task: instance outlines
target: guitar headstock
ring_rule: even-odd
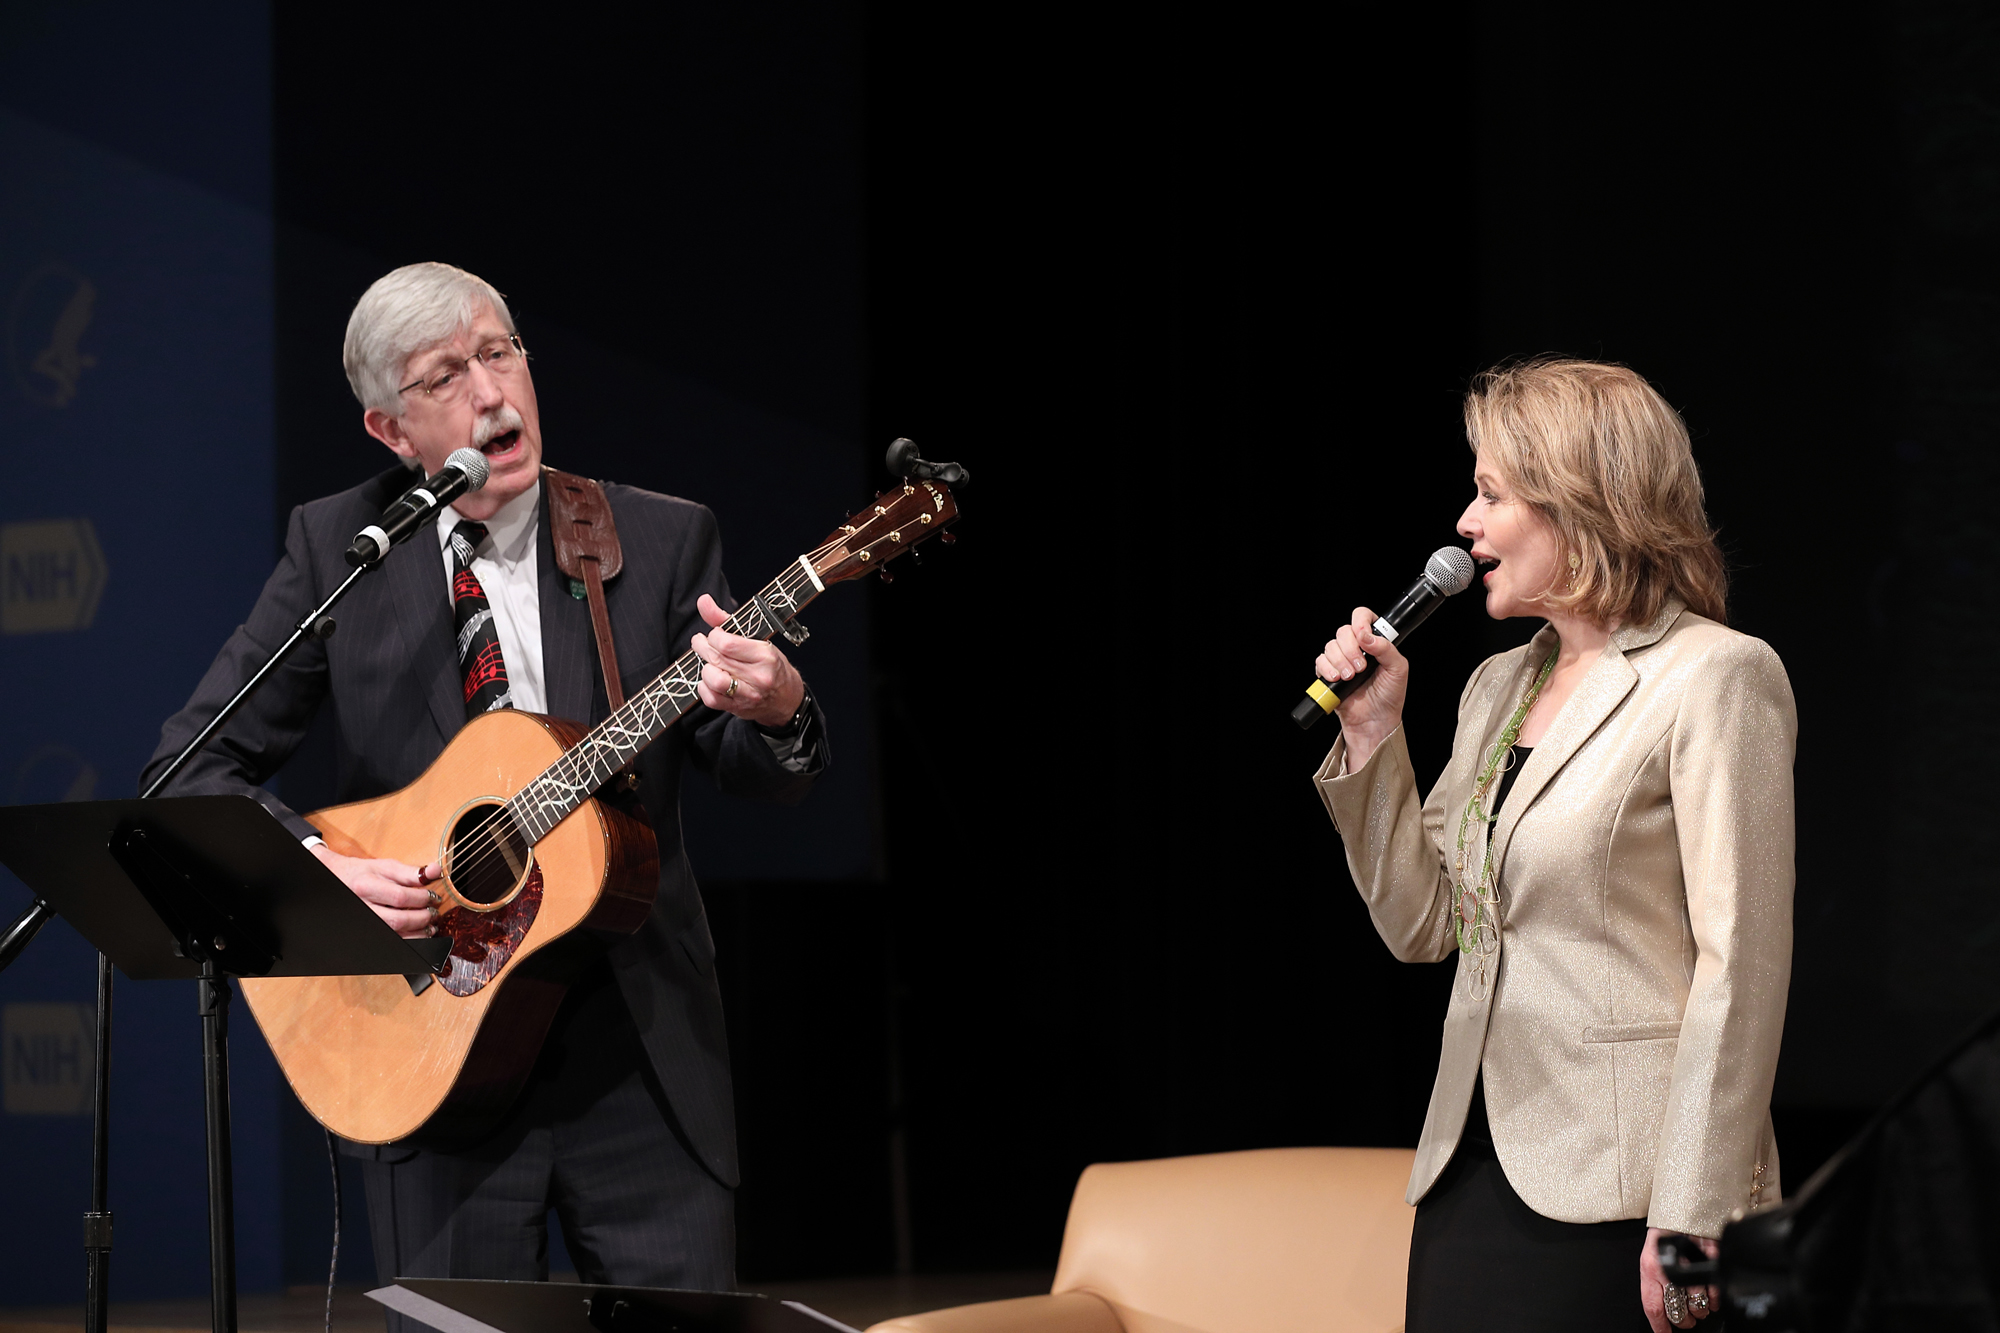
[[[907,480],[878,496],[876,500],[848,517],[809,558],[820,580],[826,584],[859,578],[880,569],[905,552],[942,532],[959,514],[949,485],[939,480]]]

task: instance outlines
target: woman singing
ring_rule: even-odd
[[[1779,1199],[1779,1167],[1768,1111],[1786,1001],[1791,947],[1795,709],[1784,667],[1768,645],[1725,627],[1725,577],[1683,421],[1642,377],[1618,365],[1547,359],[1483,373],[1465,400],[1476,493],[1457,525],[1482,571],[1488,615],[1545,620],[1528,644],[1483,662],[1462,690],[1450,763],[1422,804],[1401,727],[1409,664],[1360,608],[1315,663],[1323,680],[1352,679],[1374,657],[1376,674],[1340,707],[1342,735],[1316,779],[1376,928],[1398,959],[1421,963],[1459,955],[1441,1058],[1407,1196],[1418,1207],[1408,1272],[1407,1331],[1693,1328],[1716,1294],[1664,1283],[1652,1244],[1663,1230],[1713,1239],[1734,1213]]]

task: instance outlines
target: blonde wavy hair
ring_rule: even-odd
[[[1558,544],[1558,568],[1574,567],[1574,580],[1563,579],[1540,599],[1549,609],[1602,623],[1650,623],[1671,593],[1702,617],[1726,623],[1727,570],[1705,511],[1703,488],[1683,418],[1639,375],[1623,365],[1569,359],[1539,358],[1495,367],[1475,377],[1464,403],[1467,438],[1475,453],[1483,447],[1515,495],[1550,525]]]

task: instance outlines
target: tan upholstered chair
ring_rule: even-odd
[[[1073,1198],[1051,1295],[965,1306],[893,1319],[873,1326],[871,1333],[1396,1333],[1402,1326],[1408,1251],[1414,1211],[1402,1200],[1414,1155],[1411,1150],[1318,1148],[1265,1150],[1092,1166],[1083,1173]]]

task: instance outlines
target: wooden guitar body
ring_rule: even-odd
[[[584,800],[533,843],[532,859],[500,902],[473,901],[456,892],[471,877],[447,870],[440,928],[454,936],[453,954],[438,977],[242,978],[241,987],[261,1030],[305,1108],[332,1132],[361,1143],[412,1139],[431,1146],[465,1140],[503,1113],[523,1086],[568,983],[618,938],[636,931],[649,914],[657,887],[658,852],[650,827],[593,798]],[[445,857],[449,835],[537,779],[586,733],[582,725],[505,709],[470,721],[421,778],[395,794],[311,813],[308,818],[333,851],[352,856],[390,858],[421,867]]]

